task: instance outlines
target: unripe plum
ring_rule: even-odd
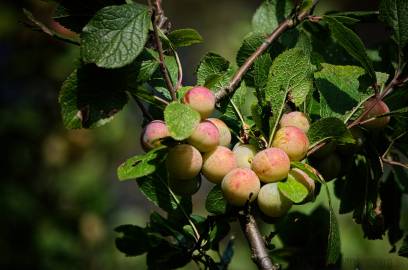
[[[251,164],[253,159],[256,154],[257,151],[255,146],[248,144],[237,143],[233,148],[232,152],[233,151],[236,157],[237,162],[237,166],[240,168],[251,168]]]
[[[231,150],[226,147],[222,146],[218,146],[213,150],[204,154],[203,158],[204,162],[203,163],[202,172],[207,179],[212,182],[217,184],[221,182],[225,175],[229,173],[233,169],[237,168],[237,163],[235,155]]]
[[[283,115],[280,121],[280,127],[294,126],[300,129],[304,132],[305,132],[306,134],[310,127],[310,124],[308,119],[304,113],[298,111],[294,111]]]
[[[207,152],[215,148],[216,148],[219,143],[220,139],[220,137],[218,129],[212,122],[208,121],[204,121],[200,123],[199,124],[191,136],[187,139],[188,143],[192,145],[197,148],[200,152]]]
[[[381,100],[379,100],[375,98],[371,98],[366,101],[363,105],[365,111],[370,110],[368,109],[372,108],[363,118],[362,120],[366,120],[386,113],[389,113],[390,111],[386,103]],[[372,129],[379,129],[383,128],[388,124],[390,120],[390,116],[385,116],[387,117],[380,117],[366,123],[362,124],[365,128]]]
[[[257,202],[261,212],[267,216],[272,217],[279,217],[285,214],[289,210],[293,203],[281,193],[278,188],[278,183],[268,183],[261,188],[258,194]]]
[[[294,168],[289,171],[289,175],[291,175],[296,180],[307,188],[309,192],[309,194],[312,194],[314,192],[315,186],[315,182],[307,173],[303,171],[298,168]]]
[[[300,129],[296,127],[290,126],[284,127],[279,129],[276,133],[271,146],[279,148],[286,152],[289,157],[291,161],[297,161],[301,160],[306,156],[309,146],[309,141],[305,133]]]
[[[229,127],[221,120],[217,118],[209,118],[206,120],[210,121],[218,128],[220,136],[220,140],[219,145],[224,146],[228,146],[231,142],[231,133]]]
[[[141,143],[144,150],[148,151],[161,145],[160,140],[166,137],[170,136],[169,133],[168,129],[166,125],[163,121],[159,120],[155,120],[147,124],[142,133],[141,139]]]
[[[252,170],[245,168],[236,168],[229,172],[223,179],[221,184],[221,188],[223,192],[224,196],[229,203],[236,206],[244,206],[248,200],[251,202],[255,200],[257,196],[260,189],[260,182],[258,177]]]
[[[326,181],[332,180],[338,176],[341,170],[341,160],[339,156],[335,153],[332,153],[332,154],[323,159],[317,161],[316,164],[316,168]]]
[[[166,162],[167,169],[171,178],[179,179],[184,180],[192,179],[198,175],[202,167],[203,162],[202,157],[199,151],[194,147],[190,145],[186,144],[177,145],[170,150],[167,157]]]
[[[213,112],[215,108],[215,96],[212,91],[207,88],[200,86],[196,86],[187,91],[185,95],[184,96],[184,103],[189,105],[192,108],[200,113],[202,119],[206,119]]]
[[[173,192],[177,195],[182,196],[189,196],[197,192],[200,186],[199,179],[200,181],[200,176],[190,179],[186,180],[182,179],[182,180],[174,178],[170,178],[168,182],[169,186]]]
[[[272,147],[267,149],[263,150],[256,154],[252,161],[251,168],[258,176],[262,182],[268,183],[277,181],[282,180],[287,177],[290,169],[290,160],[287,154],[281,149]]]

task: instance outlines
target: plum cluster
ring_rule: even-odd
[[[186,91],[183,102],[201,114],[201,121],[190,137],[174,146],[169,150],[166,161],[167,170],[169,175],[169,185],[177,195],[193,195],[198,189],[201,175],[214,184],[219,184],[228,203],[239,207],[256,200],[260,210],[267,216],[276,217],[283,215],[292,205],[291,201],[282,195],[278,189],[277,182],[286,180],[289,175],[307,187],[311,194],[314,190],[314,181],[304,172],[296,168],[291,168],[290,162],[304,160],[309,147],[309,143],[306,133],[309,128],[309,121],[302,112],[291,112],[283,115],[280,121],[280,125],[272,142],[272,147],[260,151],[253,145],[239,142],[231,150],[229,146],[231,142],[231,133],[229,128],[222,120],[215,118],[208,118],[215,109],[215,96],[210,90],[204,87],[198,86]],[[147,125],[142,135],[142,146],[147,151],[160,145],[162,139],[169,136],[168,128],[163,121],[155,120]]]

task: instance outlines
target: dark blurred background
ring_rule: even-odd
[[[135,182],[120,183],[116,178],[116,168],[125,158],[142,152],[138,143],[140,134],[141,116],[135,104],[128,105],[109,125],[93,130],[67,130],[63,128],[58,103],[58,93],[61,83],[73,69],[79,54],[78,47],[57,41],[42,33],[33,31],[24,24],[28,21],[22,11],[23,6],[48,23],[52,23],[47,19],[54,7],[52,3],[45,1],[0,1],[0,102],[1,164],[2,172],[0,192],[0,269],[145,269],[144,256],[129,258],[115,250],[113,227],[127,223],[144,225],[153,208],[139,192]],[[261,1],[235,0],[180,0],[164,1],[164,10],[175,28],[191,27],[199,30],[206,43],[180,50],[185,76],[185,84],[193,84],[195,67],[202,56],[209,51],[218,53],[233,61],[242,39],[250,31],[251,17]],[[408,263],[394,254],[388,254],[390,247],[386,241],[369,241],[363,239],[361,229],[353,223],[350,215],[340,216],[344,269],[408,269]],[[371,10],[377,7],[377,1],[341,1],[322,1],[316,13],[332,10]],[[244,244],[240,231],[235,227],[233,232],[237,237],[237,246],[231,269],[254,269],[248,247]],[[370,47],[374,47],[383,34],[374,25],[362,26],[364,42]],[[205,190],[194,196],[196,212],[203,213]],[[319,200],[298,210],[309,212],[326,200],[322,193]],[[377,268],[379,259],[386,263]],[[263,231],[271,231],[270,227],[264,225]]]

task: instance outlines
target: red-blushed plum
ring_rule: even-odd
[[[323,159],[316,161],[316,168],[326,181],[332,180],[338,176],[341,170],[342,165],[340,164],[342,163],[340,158],[336,153],[332,153],[332,154]]]
[[[235,155],[231,150],[226,147],[222,146],[218,146],[213,150],[204,154],[203,157],[204,163],[203,161],[202,173],[209,181],[217,184],[221,182],[225,175],[229,173],[233,169],[237,168],[237,163]]]
[[[298,111],[294,111],[289,113],[283,114],[283,115],[280,121],[280,127],[294,126],[300,129],[304,132],[305,132],[306,134],[310,127],[310,124],[308,119],[304,113]]]
[[[251,164],[253,159],[257,152],[257,150],[255,146],[249,144],[237,143],[233,148],[232,152],[233,151],[236,157],[238,167],[241,168],[251,168]]]
[[[231,133],[229,127],[221,120],[217,118],[209,118],[206,120],[210,121],[218,128],[220,136],[220,140],[219,145],[228,147],[231,142]]]
[[[226,199],[231,205],[240,206],[244,206],[248,200],[251,202],[255,200],[257,196],[260,189],[260,181],[258,177],[252,170],[245,168],[236,168],[229,172],[223,179],[221,184],[221,188]]]
[[[166,161],[167,170],[168,170],[170,178],[185,180],[192,179],[198,175],[202,167],[203,162],[201,154],[196,148],[190,145],[186,144],[175,145],[169,152]]]
[[[207,152],[214,149],[218,146],[220,139],[219,131],[218,129],[212,122],[208,121],[204,121],[200,123],[199,124],[191,136],[187,139],[188,143],[192,145],[197,148],[200,152]]]
[[[291,206],[292,206],[292,202],[281,193],[278,188],[278,183],[269,183],[262,186],[258,194],[257,202],[261,212],[267,216],[272,217],[278,217],[282,216],[287,213]]]
[[[163,121],[159,120],[155,120],[147,124],[142,133],[141,139],[141,143],[144,150],[148,151],[161,145],[161,144],[160,140],[166,137],[170,136],[169,131],[166,125]]]
[[[191,179],[183,180],[185,179],[180,180],[175,178],[170,178],[168,182],[169,186],[173,192],[177,195],[182,196],[188,196],[192,195],[197,192],[200,186],[199,180],[200,176]]]
[[[279,148],[286,152],[289,157],[291,161],[299,161],[303,159],[306,155],[309,147],[309,141],[305,133],[301,129],[291,126],[287,126],[289,127],[284,127],[279,129],[276,133],[271,146]]]
[[[364,112],[370,110],[363,118],[362,120],[367,120],[376,116],[383,115],[381,114],[389,113],[390,111],[386,103],[381,100],[379,100],[375,98],[372,98],[368,100],[363,104]],[[388,125],[388,124],[390,120],[390,116],[386,116],[384,117],[380,117],[366,123],[362,124],[363,127],[370,129],[381,129]]]
[[[290,160],[287,154],[281,149],[272,147],[273,148],[268,148],[257,153],[253,159],[251,165],[251,169],[257,174],[261,181],[266,183],[275,182],[283,179],[287,177],[290,169]]]
[[[201,119],[205,119],[209,117],[211,115],[215,108],[215,96],[213,92],[207,88],[200,86],[196,86],[187,91],[184,96],[184,103],[188,105],[192,108],[200,113],[201,117]]]

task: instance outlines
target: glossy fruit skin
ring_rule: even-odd
[[[280,217],[287,213],[292,206],[292,202],[288,199],[279,191],[278,187],[278,183],[268,183],[261,187],[260,191],[259,191],[257,200],[258,206],[262,213],[269,217]]]
[[[391,112],[390,111],[386,103],[381,100],[377,100],[376,98],[370,98],[370,99],[366,101],[363,105],[364,111],[371,109],[363,118],[363,120],[367,120],[373,117],[387,113]],[[381,129],[388,125],[390,121],[390,116],[385,116],[387,117],[381,117],[363,124],[361,125],[364,127],[368,129]]]
[[[257,150],[255,146],[248,144],[237,143],[233,148],[232,152],[233,151],[236,157],[238,167],[241,168],[246,168],[250,169],[251,168],[251,164],[255,155],[256,155]]]
[[[197,192],[199,190],[200,184],[200,175],[198,175],[198,176],[192,179],[186,179],[188,180],[182,179],[182,180],[174,178],[170,178],[168,182],[169,186],[173,192],[177,195],[182,196],[190,196]]]
[[[280,121],[280,127],[294,126],[300,129],[305,133],[307,133],[310,127],[310,124],[308,119],[304,113],[298,111],[294,111],[289,113],[283,114],[283,115]]]
[[[289,127],[284,127],[279,129],[276,133],[271,146],[279,148],[286,152],[289,157],[291,161],[299,161],[305,158],[309,147],[309,141],[305,133],[301,129],[291,126],[287,126]]]
[[[267,183],[275,182],[286,178],[290,169],[290,160],[287,154],[281,149],[272,147],[261,151],[256,154],[251,164],[251,168],[258,176],[262,182]]]
[[[226,199],[231,205],[240,206],[244,206],[248,200],[251,202],[255,200],[257,196],[260,189],[260,182],[257,176],[252,170],[244,168],[236,168],[229,172],[223,179],[221,184],[221,188]]]
[[[212,114],[215,108],[215,102],[216,102],[214,93],[210,90],[207,88],[200,86],[196,86],[187,91],[184,96],[184,103],[188,105],[192,108],[200,113],[201,117],[201,119],[205,119]]]
[[[220,136],[220,140],[219,145],[228,147],[230,145],[232,136],[231,137],[231,132],[228,126],[221,120],[217,118],[208,118],[207,120],[211,122],[218,128]]]
[[[214,149],[218,146],[220,139],[219,131],[218,129],[212,122],[208,121],[204,121],[200,123],[199,124],[191,136],[187,139],[188,143],[192,145],[197,148],[200,152],[206,152],[210,151]]]
[[[161,145],[161,144],[160,140],[166,137],[170,136],[169,131],[166,125],[163,121],[159,120],[155,120],[147,124],[142,133],[141,138],[141,143],[143,148],[146,152]]]
[[[173,178],[183,180],[188,180],[196,177],[199,173],[202,167],[203,162],[202,157],[199,151],[194,147],[190,145],[186,144],[177,145],[170,150],[167,156],[166,163],[167,169],[169,173],[170,178]]]
[[[229,173],[233,169],[237,168],[237,163],[235,155],[231,150],[226,147],[222,146],[217,146],[213,151],[208,152],[203,155],[203,161],[202,173],[209,181],[217,184],[221,183],[221,182],[225,175]]]
[[[294,168],[289,171],[289,175],[290,175],[296,179],[297,181],[301,183],[308,189],[309,193],[309,194],[313,194],[313,193],[315,189],[315,182],[307,173],[303,171],[298,168]]]
[[[316,161],[316,168],[326,181],[330,181],[338,176],[341,170],[342,165],[340,164],[342,163],[340,158],[337,153],[332,153],[332,154],[323,159]]]

